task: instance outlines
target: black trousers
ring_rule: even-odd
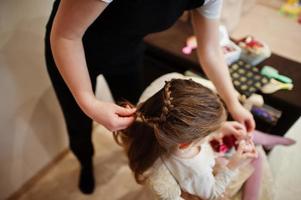
[[[63,112],[69,138],[69,144],[70,148],[79,161],[82,167],[91,164],[94,151],[91,138],[92,126],[92,120],[86,115],[82,111],[77,104],[69,89],[62,78],[55,64],[50,46],[50,30],[47,28],[45,39],[45,50],[46,64],[49,76]],[[115,101],[125,100],[125,99],[133,103],[136,103],[142,91],[143,81],[141,64],[142,66],[142,57],[138,57],[118,66],[103,66],[98,68],[98,66],[88,66],[89,73],[93,90],[95,93],[97,75],[103,74],[108,84]],[[112,73],[111,67],[118,69],[117,72]],[[87,63],[94,63],[92,59]],[[101,54],[99,57],[94,59],[101,59]]]

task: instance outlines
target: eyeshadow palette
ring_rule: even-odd
[[[229,69],[233,84],[236,89],[241,95],[246,95],[244,96],[248,97],[254,93],[259,89],[269,82],[269,79],[261,75],[258,68],[247,63],[241,60],[229,65]]]

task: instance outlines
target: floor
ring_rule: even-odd
[[[115,200],[130,200],[134,199],[145,200],[151,199],[149,193],[142,187],[136,184],[129,169],[128,170],[126,158],[121,149],[114,142],[109,132],[99,125],[95,125],[93,139],[95,146],[95,170],[97,187],[94,194],[89,196],[84,196],[77,190],[78,164],[71,152],[59,163],[53,168],[30,189],[19,198],[21,200],[53,200],[69,199],[76,200],[88,199]],[[296,22],[280,15],[272,9],[259,5],[257,5],[250,13],[243,17],[239,26],[233,33],[233,38],[238,38],[250,33],[255,36],[267,42],[274,52],[295,60],[301,62],[301,25],[296,25]],[[277,148],[272,151],[270,158],[273,171],[276,175],[274,180],[277,184],[276,191],[276,199],[294,200],[301,195],[301,177],[296,175],[301,166],[300,156],[298,156],[301,148],[300,143],[295,146],[288,148]],[[300,142],[301,122],[300,118],[298,122],[289,132],[289,136]],[[290,155],[290,161],[287,161],[287,155]],[[290,170],[291,166],[298,167]],[[281,160],[285,158],[285,162]],[[286,176],[281,175],[286,174]]]
[[[296,61],[301,62],[301,24],[298,24],[296,20],[282,15],[275,8],[271,8],[260,4],[257,4],[252,10],[242,17],[237,28],[232,32],[231,36],[236,39],[241,38],[245,36],[250,34],[263,41],[271,48],[273,52],[280,55],[291,59]]]
[[[96,199],[107,200],[131,200],[135,199],[150,200],[148,193],[144,189],[144,188],[136,184],[128,167],[126,158],[122,150],[114,141],[111,133],[101,126],[96,125],[94,129],[93,138],[96,153],[94,158],[96,181],[97,187],[93,195],[85,196],[80,193],[77,188],[78,168],[78,164],[74,156],[70,153],[57,165],[49,171],[49,173],[39,181],[27,192],[21,196],[20,200],[64,200],[78,200],[87,199],[92,200]]]

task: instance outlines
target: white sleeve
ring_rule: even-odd
[[[223,0],[205,0],[204,4],[201,7],[197,8],[198,12],[203,16],[210,19],[218,19],[220,17],[221,13],[222,4]]]
[[[109,4],[110,3],[114,0],[100,0],[102,1]]]
[[[192,189],[192,191],[186,191],[194,193],[201,198],[202,198],[210,200],[219,199],[224,193],[227,187],[232,180],[235,175],[237,174],[236,171],[229,170],[229,169],[225,167],[224,169],[214,176],[212,172],[204,174],[198,177],[189,183],[191,187],[187,187]]]

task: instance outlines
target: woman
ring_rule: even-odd
[[[111,103],[99,101],[95,97],[94,93],[97,75],[103,74],[108,83],[115,100],[124,98],[135,104],[141,91],[141,81],[140,68],[143,52],[143,37],[150,33],[161,31],[171,26],[181,15],[186,10],[192,10],[193,25],[198,42],[198,54],[200,62],[209,78],[213,81],[220,95],[223,99],[231,113],[233,118],[246,125],[249,131],[253,130],[255,125],[251,114],[242,107],[235,94],[224,58],[219,46],[218,29],[218,19],[221,8],[222,0],[115,0],[111,2],[107,0],[56,0],[47,27],[45,43],[47,68],[56,93],[63,111],[67,126],[71,149],[81,164],[81,171],[79,183],[79,187],[83,193],[92,193],[94,189],[93,166],[92,162],[93,146],[91,141],[92,119],[101,124],[112,131],[123,129],[133,122],[135,109],[124,108]]]

